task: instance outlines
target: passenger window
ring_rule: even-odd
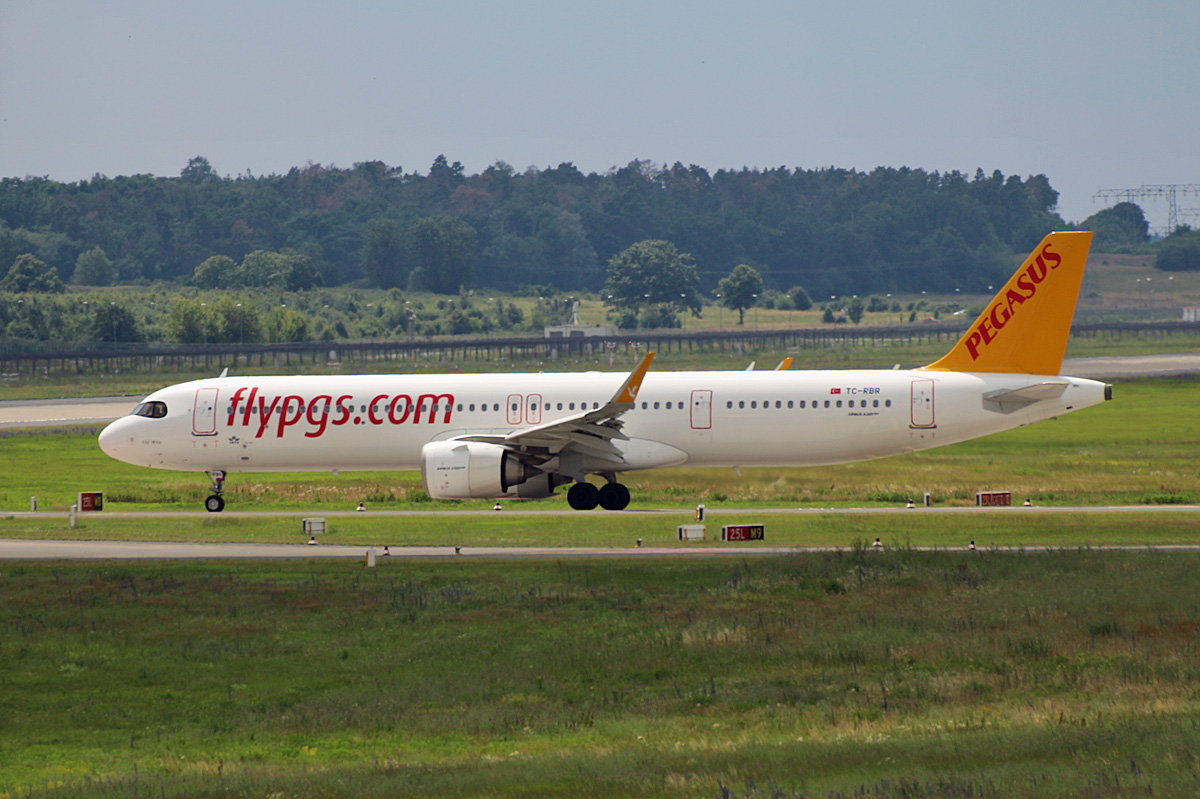
[[[745,401],[743,400],[744,401],[739,401],[738,406],[739,404],[739,408],[744,409],[745,407]]]
[[[893,402],[889,399],[885,401],[885,407],[891,407],[892,403]]]
[[[873,407],[878,408],[879,406],[879,402],[878,400],[874,400],[873,403]]]
[[[802,409],[806,408],[806,401],[801,400],[799,403],[799,407]]]
[[[660,403],[656,400],[653,404],[653,408],[657,411],[660,407]]]
[[[667,410],[671,410],[672,408],[672,402],[668,401],[665,406]]]
[[[839,400],[836,402],[836,406],[839,408],[843,407],[842,406],[842,402],[843,401]]]
[[[757,401],[751,401],[751,405],[749,406],[753,409],[757,409]]]
[[[794,401],[790,399],[787,403],[787,408],[792,409],[794,406]]]
[[[824,406],[825,408],[829,408],[831,406],[831,402],[829,400],[825,400],[824,402]]]
[[[732,409],[733,405],[732,401],[727,401],[727,409]]]

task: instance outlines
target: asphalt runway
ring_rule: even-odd
[[[377,564],[389,560],[440,558],[452,559],[607,558],[718,557],[781,556],[813,552],[844,551],[850,547],[770,547],[733,544],[714,546],[710,543],[675,547],[486,547],[420,546],[390,547],[388,556],[383,546],[165,542],[90,541],[60,541],[0,539],[0,561],[43,560],[81,561],[86,560],[190,560],[359,559],[366,563],[369,551],[374,551]],[[1096,550],[1148,550],[1172,552],[1200,552],[1198,545],[1165,545],[1161,546],[1119,546],[1089,547]],[[983,547],[973,551],[980,553],[1043,550],[1045,546],[995,548]],[[969,552],[970,547],[911,547],[918,551]]]
[[[141,397],[97,397],[65,399],[8,401],[0,402],[0,428],[63,426],[104,425],[131,412],[141,400]]]

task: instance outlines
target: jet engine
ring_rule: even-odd
[[[429,443],[422,448],[421,469],[425,490],[432,498],[447,499],[518,497],[539,498],[551,496],[555,485],[554,475],[548,474],[519,460],[508,450],[497,445],[481,442],[448,440]]]

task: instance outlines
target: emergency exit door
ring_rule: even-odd
[[[218,388],[202,388],[197,390],[193,411],[193,435],[204,436],[216,434],[216,407],[218,395]]]

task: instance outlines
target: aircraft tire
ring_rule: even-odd
[[[599,504],[600,492],[595,485],[584,482],[576,482],[567,492],[568,503],[573,510],[592,510]]]
[[[209,496],[205,501],[204,505],[206,510],[213,513],[220,512],[224,509],[225,503],[222,497],[215,494]]]
[[[622,484],[613,482],[606,484],[598,489],[598,499],[600,507],[606,510],[624,510],[630,502],[630,491]]]

